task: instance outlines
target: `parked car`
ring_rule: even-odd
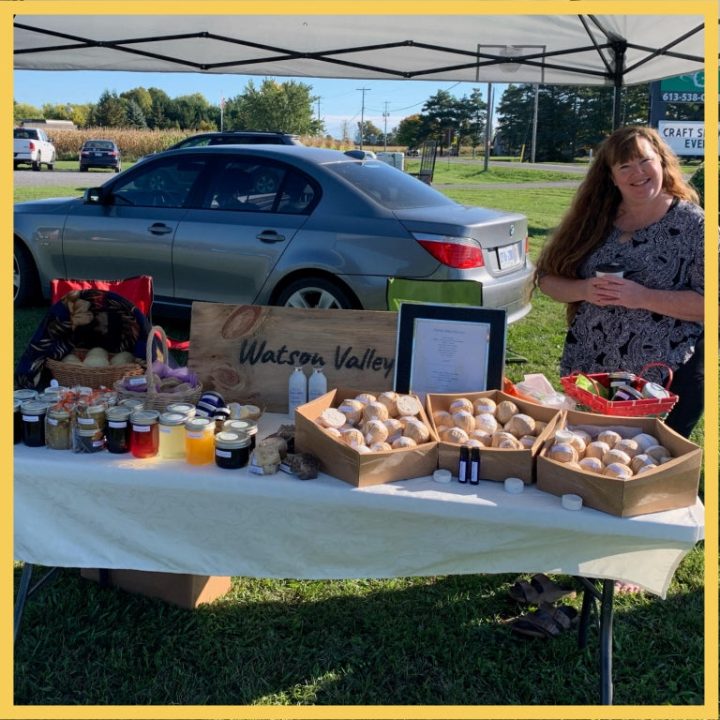
[[[121,155],[120,150],[113,140],[88,140],[83,143],[79,155],[79,171],[84,172],[91,168],[111,168],[118,174],[121,170]]]
[[[41,165],[45,164],[49,170],[53,170],[56,157],[56,150],[44,130],[38,128],[22,127],[17,127],[13,129],[14,147],[13,168],[17,169],[20,164],[29,164],[35,172],[41,170]]]
[[[228,144],[269,144],[302,145],[297,136],[281,132],[259,131],[223,131],[221,132],[207,132],[194,135],[176,143],[167,149],[176,149],[188,147]]]
[[[296,146],[224,146],[169,151],[151,156],[98,187],[89,188],[83,197],[32,201],[14,205],[14,297],[16,307],[32,300],[39,291],[48,298],[50,279],[60,276],[100,279],[118,279],[143,273],[153,276],[157,311],[188,309],[192,300],[303,307],[387,309],[386,288],[389,277],[474,280],[482,285],[483,306],[506,309],[509,323],[529,312],[533,268],[527,253],[527,219],[523,215],[460,205],[429,186],[381,161],[352,159],[340,151]]]

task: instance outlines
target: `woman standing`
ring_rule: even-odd
[[[687,438],[702,414],[704,382],[703,355],[704,282],[704,212],[697,204],[698,194],[684,182],[676,157],[653,128],[628,127],[617,130],[602,143],[567,213],[541,253],[537,266],[536,283],[545,294],[567,304],[568,328],[561,363],[561,374],[605,372],[623,370],[638,373],[646,363],[661,362],[671,367],[675,375],[670,389],[680,397],[665,423]],[[617,274],[597,274],[601,266],[610,264]]]

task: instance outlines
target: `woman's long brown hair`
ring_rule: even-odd
[[[643,138],[650,142],[660,158],[663,171],[663,189],[672,196],[697,203],[698,195],[692,187],[685,183],[676,157],[654,129],[640,126],[629,126],[616,131],[601,144],[583,181],[580,185],[568,211],[543,248],[536,264],[535,286],[542,275],[555,275],[567,278],[577,278],[577,271],[583,260],[607,238],[613,226],[622,197],[613,181],[611,172],[614,165],[636,159],[642,155],[638,142]],[[568,324],[574,316],[578,303],[569,303],[568,310]]]

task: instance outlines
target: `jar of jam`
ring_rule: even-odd
[[[49,408],[46,414],[45,435],[46,446],[51,449],[68,450],[72,448],[72,429],[70,412],[64,408],[59,406]]]
[[[131,425],[129,419],[132,411],[130,407],[117,405],[117,406],[109,408],[106,415],[106,424],[105,433],[107,450],[112,453],[119,454],[130,452],[130,445]]]
[[[130,442],[130,450],[133,455],[138,458],[145,458],[157,456],[159,449],[159,428],[158,424],[159,416],[159,412],[152,410],[136,410],[130,416],[131,429]]]
[[[215,423],[210,418],[198,417],[187,419],[185,425],[185,451],[186,461],[191,464],[199,465],[212,463],[214,456],[214,439]]]
[[[258,430],[257,422],[250,420],[245,420],[232,419],[225,421],[223,426],[223,430],[238,433],[246,434],[250,439],[250,451],[254,450],[256,446],[256,438]]]
[[[164,459],[184,459],[186,454],[185,445],[185,423],[188,418],[182,413],[169,411],[160,414],[159,419],[159,456]]]
[[[24,444],[31,447],[40,447],[45,445],[45,419],[48,407],[46,403],[36,400],[27,400],[21,404],[22,424],[22,434]]]
[[[14,430],[13,441],[15,445],[22,441],[22,433],[23,429],[21,409],[22,401],[23,400],[15,398],[13,402],[14,413],[13,432]]]
[[[250,438],[246,434],[226,431],[222,431],[215,435],[215,462],[218,467],[225,469],[235,469],[243,467],[247,465],[249,461],[250,451]]]

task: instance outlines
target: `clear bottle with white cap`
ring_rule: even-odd
[[[327,393],[327,378],[325,375],[321,366],[315,366],[308,382],[308,401],[311,401]]]
[[[308,399],[308,381],[302,366],[294,367],[294,371],[290,374],[288,386],[288,414],[291,418],[294,417],[295,411],[298,407],[306,403]]]

